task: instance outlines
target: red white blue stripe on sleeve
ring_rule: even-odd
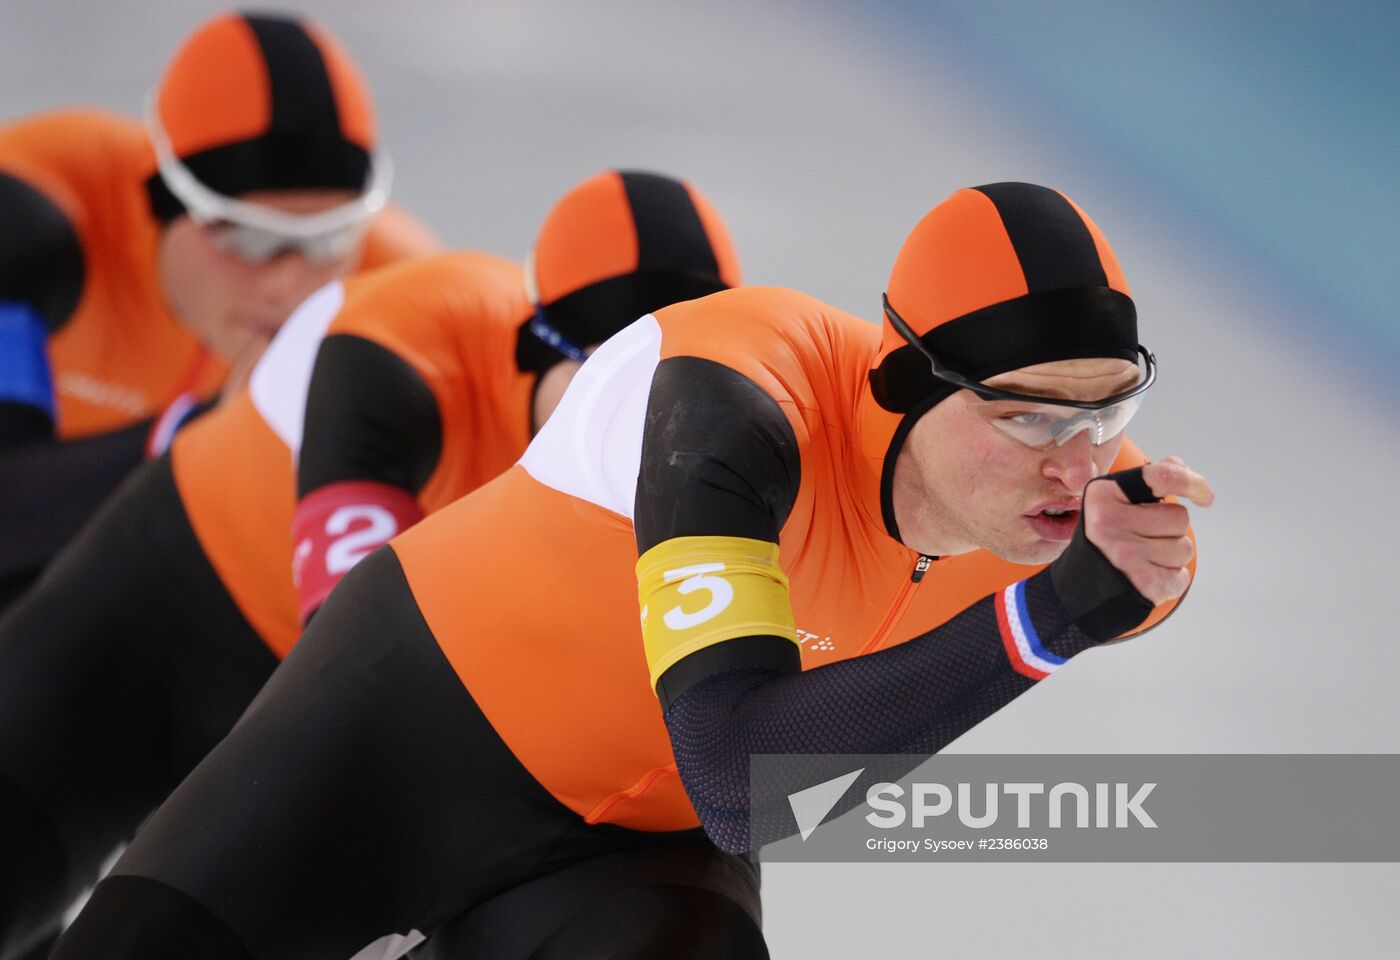
[[[158,457],[169,448],[176,433],[196,407],[198,402],[196,396],[191,392],[186,392],[175,399],[156,420],[147,438],[146,456],[151,459]]]
[[[1025,595],[1025,581],[1020,581],[1007,587],[996,596],[994,604],[1001,638],[1011,664],[1016,671],[1035,680],[1044,679],[1065,663],[1066,659],[1045,649],[1034,627],[1027,609]]]

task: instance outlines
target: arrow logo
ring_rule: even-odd
[[[788,799],[802,838],[805,842],[845,794],[851,785],[863,773],[865,767],[789,795]]]

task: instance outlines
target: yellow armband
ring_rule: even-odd
[[[656,545],[641,556],[636,566],[643,637],[653,691],[660,676],[672,665],[692,653],[727,640],[749,636],[778,636],[797,641],[788,590],[788,579],[778,564],[779,548],[775,543],[739,537],[702,536],[673,538]]]

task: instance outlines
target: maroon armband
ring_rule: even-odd
[[[415,498],[402,488],[373,481],[350,481],[331,484],[319,488],[301,500],[294,513],[292,530],[294,547],[292,570],[298,593],[301,618],[303,623],[316,611],[340,579],[361,559],[425,516]]]

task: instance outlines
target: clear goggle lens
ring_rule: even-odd
[[[1040,449],[1066,444],[1081,432],[1087,433],[1090,443],[1097,446],[1107,443],[1121,434],[1141,405],[1143,393],[1103,408],[1088,410],[1055,405],[1006,400],[970,401],[968,409],[992,426],[1029,447]]]
[[[353,253],[365,232],[365,223],[350,224],[310,236],[290,236],[279,231],[260,226],[226,220],[216,220],[203,225],[214,244],[222,251],[251,264],[264,264],[286,254],[295,252],[311,263],[321,263],[340,259]]]

